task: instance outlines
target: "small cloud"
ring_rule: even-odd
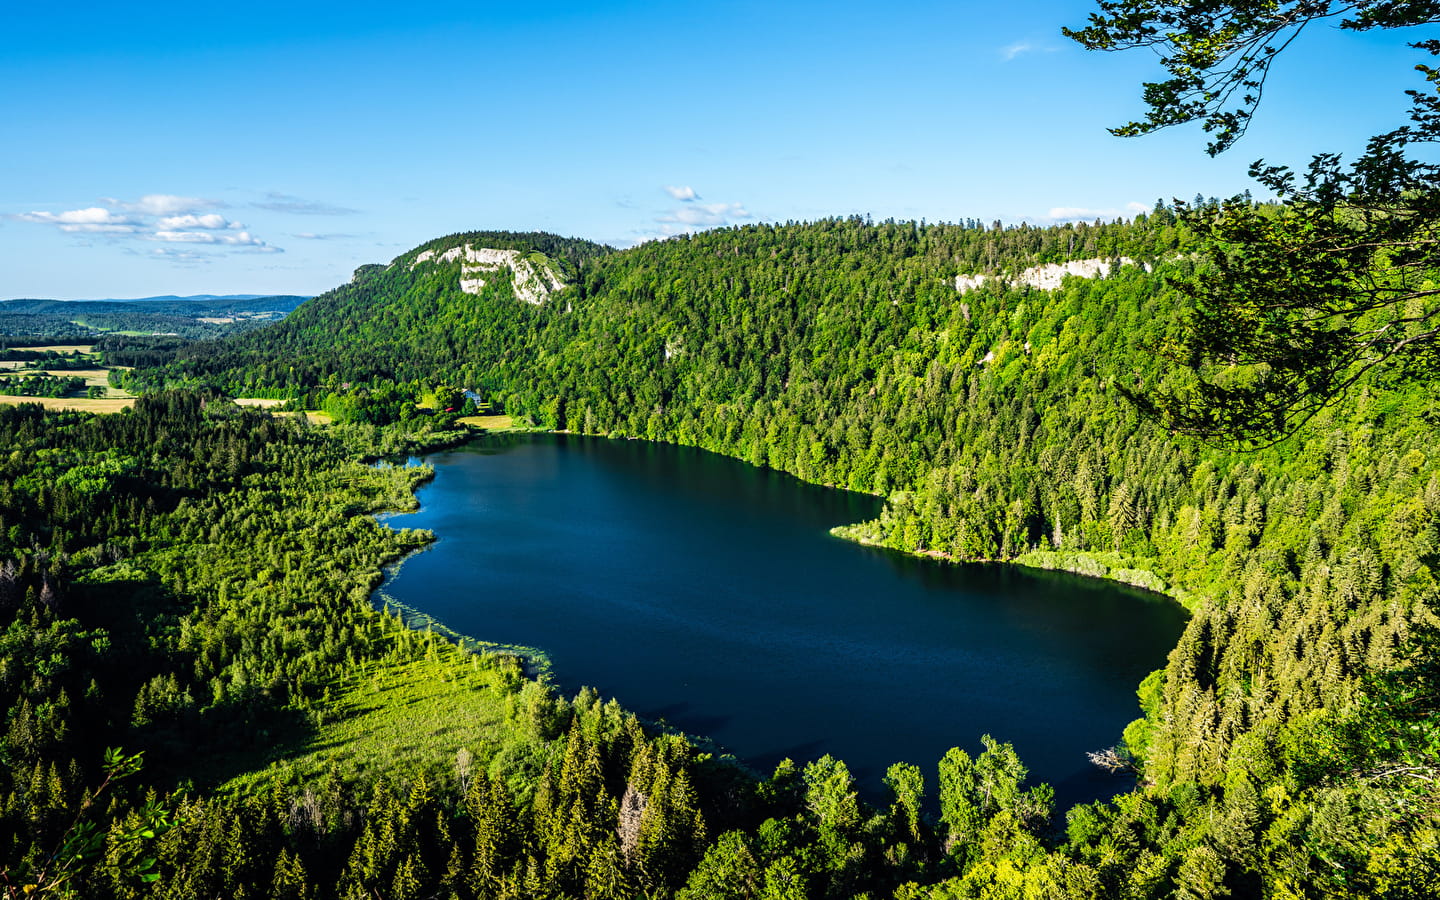
[[[201,215],[189,214],[185,215],[161,218],[157,224],[160,229],[168,230],[189,229],[195,228],[216,230],[221,229],[244,229],[244,224],[230,221],[218,214],[210,213]]]
[[[192,251],[167,248],[156,248],[147,256],[152,259],[168,261],[180,265],[208,264],[213,260],[210,256]]]
[[[176,195],[160,194],[143,195],[139,200],[132,202],[121,201],[114,198],[101,198],[105,203],[136,213],[149,216],[174,216],[208,208],[222,208],[226,205],[218,201]]]
[[[701,203],[699,193],[689,185],[679,186],[667,185],[662,188],[670,197],[681,204],[657,214],[653,220],[659,227],[634,231],[634,237],[610,242],[618,246],[631,246],[651,240],[685,234],[692,234],[702,230],[732,225],[736,220],[752,218],[751,213],[739,202]]]
[[[292,233],[293,237],[306,240],[315,240],[319,241],[353,239],[358,237],[358,235],[343,233],[315,233],[303,232],[301,233]]]
[[[277,192],[268,192],[265,200],[252,203],[254,207],[276,212],[306,215],[323,215],[338,216],[359,214],[357,210],[314,201],[309,201],[299,197]]]
[[[260,252],[280,252],[278,248],[271,247],[263,241],[256,239],[247,231],[240,231],[234,234],[211,231],[195,231],[161,230],[149,236],[150,240],[173,243],[203,244],[253,248]]]
[[[73,233],[103,233],[118,234],[133,233],[141,230],[142,224],[126,216],[118,215],[111,211],[100,207],[88,208],[54,213],[43,211],[34,211],[13,216],[15,219],[34,223],[56,225],[62,232]]]
[[[999,49],[999,53],[1003,61],[1011,61],[1022,55],[1030,53],[1050,53],[1057,52],[1059,48],[1054,46],[1039,45],[1029,40],[1020,40]]]
[[[1047,214],[1034,220],[1039,223],[1059,224],[1069,222],[1104,220],[1132,217],[1139,213],[1148,212],[1151,207],[1142,203],[1132,201],[1125,204],[1123,208],[1055,207],[1050,209]]]
[[[713,204],[695,204],[676,208],[658,217],[656,222],[682,225],[692,228],[704,228],[719,227],[729,224],[731,219],[742,219],[752,217],[740,203],[715,203]]]

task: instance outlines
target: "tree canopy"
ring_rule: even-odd
[[[1434,273],[1440,263],[1440,168],[1425,159],[1425,147],[1440,139],[1440,70],[1421,64],[1428,89],[1411,91],[1410,123],[1369,138],[1365,151],[1347,166],[1335,152],[1315,155],[1303,173],[1257,160],[1249,171],[1278,201],[1264,206],[1239,197],[1220,205],[1180,206],[1180,215],[1204,240],[1211,265],[1176,285],[1194,300],[1194,311],[1175,337],[1160,348],[1175,367],[1162,379],[1129,389],[1140,406],[1179,432],[1248,445],[1272,443],[1292,433],[1373,369],[1399,377],[1427,377],[1434,369],[1440,310]],[[1338,18],[1340,28],[1357,31],[1433,24],[1440,20],[1440,4],[1418,0],[1162,3],[1147,0],[1101,0],[1087,27],[1064,32],[1087,49],[1111,51],[1144,47],[1158,53],[1169,78],[1143,85],[1147,117],[1110,130],[1131,137],[1176,124],[1199,122],[1212,136],[1209,153],[1225,152],[1242,137],[1262,96],[1273,60],[1311,24]],[[1440,40],[1422,40],[1409,45],[1432,56],[1440,54]]]

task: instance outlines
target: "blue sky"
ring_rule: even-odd
[[[1251,186],[1244,172],[1253,158],[1302,164],[1316,150],[1358,151],[1365,137],[1401,123],[1420,57],[1398,34],[1355,35],[1324,26],[1306,34],[1276,65],[1258,121],[1235,151],[1211,160],[1197,128],[1122,141],[1104,130],[1140,115],[1139,83],[1160,74],[1152,56],[1086,53],[1059,35],[1060,26],[1083,24],[1091,4],[1064,0],[1007,3],[558,2],[258,3],[15,4],[0,34],[0,297],[88,298],[200,293],[317,293],[343,282],[360,263],[383,262],[436,235],[479,229],[546,230],[621,246],[698,227],[852,214],[948,221],[969,218],[1035,222],[1122,215],[1162,198],[1233,194]]]

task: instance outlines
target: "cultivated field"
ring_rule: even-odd
[[[72,410],[97,413],[113,413],[133,406],[136,401],[134,397],[110,397],[97,399],[83,398],[59,398],[0,395],[0,404],[17,405],[23,403],[38,403],[48,409],[63,410]]]
[[[39,352],[52,351],[58,353],[73,353],[88,354],[92,352],[94,345],[72,344],[67,345],[53,345],[29,347],[17,347],[13,349],[24,350],[30,352]]]
[[[108,368],[95,368],[93,369],[76,369],[72,370],[52,369],[39,369],[27,372],[24,374],[46,374],[58,377],[79,377],[85,379],[86,386],[99,386],[106,387],[112,392],[120,396],[132,396],[115,388],[109,388],[108,381]]]

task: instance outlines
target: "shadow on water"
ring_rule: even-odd
[[[684,722],[683,731],[703,736],[713,734],[723,730],[734,717],[726,715],[718,715],[696,710],[693,704],[686,702],[678,702],[654,709],[634,710],[643,719],[664,724],[673,724]]]
[[[1145,674],[1161,666],[1183,627],[1185,612],[1168,598],[1113,583],[999,565],[953,565],[855,545],[829,536],[830,527],[875,518],[882,508],[875,497],[815,487],[784,475],[691,448],[563,435],[504,435],[429,457],[437,477],[420,491],[422,509],[394,524],[433,529],[440,541],[393,574],[382,590],[464,633],[500,643],[544,648],[565,691],[588,685],[649,717],[711,738],[763,773],[787,756],[801,765],[828,752],[846,761],[870,799],[883,797],[882,774],[896,760],[918,763],[933,786],[936,761],[952,746],[979,753],[981,733],[1013,743],[1035,778],[1052,782],[1063,805],[1118,793],[1129,784],[1094,770],[1083,754],[1116,744],[1125,725],[1140,714],[1134,691]]]

